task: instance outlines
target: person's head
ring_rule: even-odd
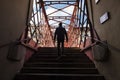
[[[62,27],[62,22],[61,23],[60,21],[59,26]]]

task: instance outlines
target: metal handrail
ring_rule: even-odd
[[[37,52],[39,50],[37,48],[33,48],[33,47],[24,43],[21,43],[21,45],[23,45],[25,47]]]
[[[103,45],[108,46],[107,43],[105,43],[102,41],[98,39],[94,38],[93,38],[89,36],[91,38],[95,40],[95,42],[86,47],[79,52],[82,52],[94,46],[98,43],[102,43]]]
[[[25,44],[24,41],[30,40],[28,39],[24,39],[22,40],[16,40],[2,45],[0,45],[0,49],[4,47],[8,46],[14,43],[18,45],[22,45],[27,48],[31,49],[35,51],[37,51],[37,49],[32,47],[32,46]]]
[[[94,47],[92,46],[96,45],[96,42],[93,43],[83,49],[82,48],[80,52],[82,52],[88,49]]]

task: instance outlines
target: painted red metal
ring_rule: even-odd
[[[32,46],[33,47],[53,47],[55,46],[53,42],[53,36],[55,27],[51,25],[57,24],[56,23],[59,24],[59,22],[63,22],[64,25],[68,27],[68,36],[69,40],[68,43],[65,43],[65,47],[80,47],[78,48],[83,49],[88,46],[92,44],[93,43],[92,39],[94,37],[94,33],[92,25],[89,19],[89,17],[87,7],[87,1],[85,0],[76,0],[71,3],[71,1],[70,0],[64,1],[54,1],[56,2],[50,1],[50,0],[46,2],[42,0],[41,0],[38,2],[35,0],[36,3],[35,4],[40,6],[38,7],[40,7],[38,11],[34,12],[34,10],[31,11],[33,11],[32,13],[34,14],[31,14],[32,16],[30,20],[33,24],[28,25],[25,31],[24,38],[29,38],[30,40],[25,43],[28,44]],[[74,10],[73,10],[72,14],[69,13],[64,10],[65,9],[71,6],[71,5],[74,6]],[[46,6],[48,6],[56,10],[48,14],[47,14],[46,10]],[[68,15],[66,16],[62,15],[56,16],[51,16],[55,13],[60,11]],[[93,59],[93,57],[91,53],[92,50],[90,49],[84,52],[91,58],[89,59]],[[65,4],[67,5],[61,8],[57,8],[51,5],[55,5],[56,4],[60,4],[58,5]],[[57,22],[55,23],[54,23],[50,24],[49,21],[51,20]],[[37,23],[39,23],[40,24],[36,24],[36,20],[35,17],[37,14]],[[67,20],[70,21],[70,24],[64,22]],[[56,19],[64,19],[60,21]],[[93,37],[92,38],[88,38],[91,37]],[[36,39],[36,40],[33,39],[37,38]],[[35,7],[38,8],[37,6]],[[32,30],[33,28],[33,32]],[[38,19],[39,18],[41,19]]]

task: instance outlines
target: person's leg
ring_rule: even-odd
[[[60,55],[60,42],[58,40],[57,44],[57,48],[58,56]]]
[[[64,42],[62,42],[62,56],[64,52]]]

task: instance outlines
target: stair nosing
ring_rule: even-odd
[[[92,68],[94,67],[88,68],[81,68],[71,67],[73,68],[67,67],[68,68],[64,67],[23,67],[23,69],[98,69],[96,68]]]
[[[86,63],[82,62],[84,63],[78,62],[80,63],[76,62],[73,63],[69,62],[70,63],[66,62],[68,63],[62,62],[29,62],[24,64],[95,64],[92,62]]]
[[[39,73],[22,73],[17,75],[33,75],[46,76],[104,76],[100,74],[61,74],[57,73],[59,74],[55,73],[57,74],[52,73],[48,74],[49,73],[41,73],[43,74]]]

